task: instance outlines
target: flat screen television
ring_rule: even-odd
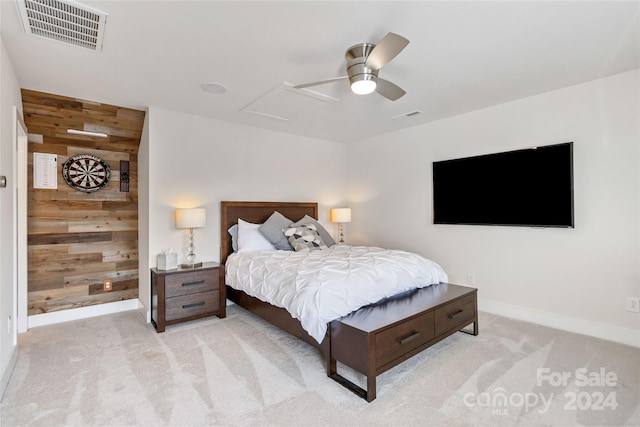
[[[573,142],[559,144],[485,155],[433,162],[433,219],[435,224],[456,224],[574,228],[573,178]]]

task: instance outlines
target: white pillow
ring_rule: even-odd
[[[269,250],[277,250],[264,236],[259,230],[260,224],[255,224],[247,222],[241,219],[238,219],[238,253],[245,252],[249,252]]]

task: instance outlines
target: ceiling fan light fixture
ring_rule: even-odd
[[[353,79],[352,78],[351,87],[352,92],[358,95],[366,95],[371,93],[375,91],[377,85],[372,76],[362,75],[357,77]]]
[[[386,64],[398,55],[409,43],[408,39],[390,32],[376,44],[362,43],[354,45],[346,51],[345,56],[347,63],[347,76],[343,76],[314,82],[295,85],[293,89],[301,89],[329,83],[348,78],[353,93],[360,95],[370,94],[375,91],[388,100],[395,101],[407,93],[404,90],[393,83],[387,80],[378,77],[379,70]]]

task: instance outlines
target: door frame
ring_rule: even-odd
[[[16,257],[14,299],[14,310],[17,320],[17,330],[14,334],[14,343],[17,343],[17,333],[27,332],[28,328],[28,284],[27,277],[28,273],[27,264],[28,260],[27,241],[27,195],[28,179],[27,175],[28,135],[27,129],[22,116],[16,105],[13,109],[14,123],[14,145],[16,149],[14,168],[14,180],[16,184],[14,188],[15,212],[16,223],[14,240]]]

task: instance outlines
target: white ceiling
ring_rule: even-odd
[[[22,88],[145,110],[152,106],[316,138],[347,142],[412,126],[640,67],[639,1],[501,2],[415,2],[357,2],[131,1],[81,1],[109,14],[102,53],[97,53],[24,34],[19,21],[14,0],[1,2],[1,34]],[[311,88],[316,92],[339,100],[322,104],[285,121],[240,111],[254,101],[287,82],[296,84],[346,75],[344,53],[351,44],[378,41],[390,30],[411,40],[407,48],[381,70],[380,75],[405,89],[408,94],[394,103],[376,94],[360,96],[351,93],[345,80]],[[206,93],[199,87],[206,82],[223,83],[229,91],[221,95]],[[392,118],[419,109],[423,114],[401,119]]]

